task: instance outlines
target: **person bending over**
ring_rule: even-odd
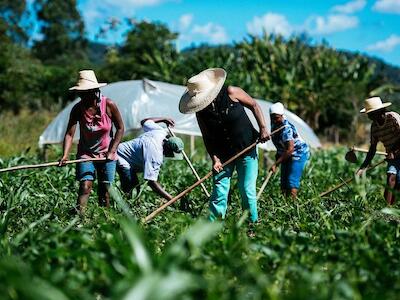
[[[167,137],[167,131],[157,123],[163,122],[168,126],[174,126],[174,120],[167,118],[152,118],[147,118],[141,121],[144,132],[138,137],[129,141],[121,143],[118,147],[117,152],[118,156],[117,171],[120,177],[121,187],[124,192],[128,195],[135,188],[139,188],[139,181],[136,173],[143,173],[143,177],[148,183],[152,190],[162,197],[169,200],[173,197],[159,184],[158,179],[159,173],[165,157],[175,159],[182,159],[183,155],[182,152],[184,145],[181,139],[177,137]]]
[[[375,155],[378,142],[382,142],[388,154],[387,157],[387,181],[384,196],[388,204],[391,205],[395,202],[394,190],[400,191],[400,116],[398,113],[386,110],[387,105],[388,107],[392,103],[382,103],[382,100],[378,97],[373,97],[365,100],[365,107],[359,112],[367,114],[368,118],[372,121],[370,133],[371,134],[369,150],[365,159],[356,174],[359,176],[363,174]]]

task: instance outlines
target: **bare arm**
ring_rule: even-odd
[[[376,152],[377,144],[375,143],[370,145],[367,155],[363,163],[361,164],[360,169],[365,169],[370,163],[374,157]]]
[[[150,118],[146,118],[141,121],[141,126],[143,126],[143,125],[146,121],[151,120],[157,123],[163,122],[164,123],[168,126],[170,126],[174,127],[175,125],[175,124],[174,120],[170,118],[160,117],[148,117]]]
[[[167,192],[165,190],[157,181],[149,180],[148,181],[149,185],[154,192],[155,192],[162,197],[167,200],[171,200],[173,197]]]
[[[291,140],[287,142],[286,141],[285,146],[286,150],[284,151],[280,157],[276,160],[275,164],[278,165],[287,160],[292,156],[294,149],[294,140]]]
[[[63,142],[63,155],[61,159],[59,161],[59,166],[61,166],[65,165],[65,161],[67,161],[69,157],[69,153],[73,142],[73,138],[76,130],[76,125],[78,121],[78,110],[79,108],[77,103],[72,109],[70,114],[68,123]]]
[[[124,123],[123,123],[121,115],[115,103],[108,99],[107,100],[107,107],[109,110],[112,121],[116,129],[116,132],[114,137],[111,141],[109,147],[109,149],[107,155],[107,159],[114,159],[117,148],[123,136],[124,132]]]
[[[271,171],[275,173],[278,165],[286,161],[292,156],[294,149],[294,140],[290,140],[285,143],[285,150],[280,157],[277,158],[275,163],[271,166]]]
[[[228,90],[229,97],[233,100],[237,100],[244,106],[251,110],[256,120],[260,130],[260,142],[264,142],[270,139],[269,134],[267,131],[264,116],[260,107],[258,103],[249,95],[242,89],[238,87],[230,86],[229,85]]]

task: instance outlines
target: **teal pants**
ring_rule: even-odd
[[[256,191],[256,183],[258,172],[258,160],[256,147],[250,153],[224,167],[222,172],[214,174],[213,179],[214,185],[212,194],[210,198],[210,214],[209,219],[213,221],[218,218],[224,219],[226,214],[228,198],[230,187],[230,183],[232,175],[235,169],[237,170],[239,191],[241,196],[242,204],[242,208],[245,210],[249,210],[250,214],[250,220],[255,223],[258,219]]]

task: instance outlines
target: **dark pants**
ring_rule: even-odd
[[[121,184],[121,187],[124,193],[132,193],[130,192],[134,189],[132,188],[138,188],[139,184],[139,181],[135,170],[131,168],[130,169],[124,168],[118,165],[117,166],[117,171],[119,175]]]

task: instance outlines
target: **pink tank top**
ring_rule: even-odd
[[[100,115],[97,113],[93,116],[81,106],[81,116],[79,121],[80,127],[80,141],[79,139],[77,158],[98,158],[105,157],[110,145],[111,138],[112,122],[111,118],[107,114],[107,98],[101,94],[101,100],[98,106],[100,109]]]

